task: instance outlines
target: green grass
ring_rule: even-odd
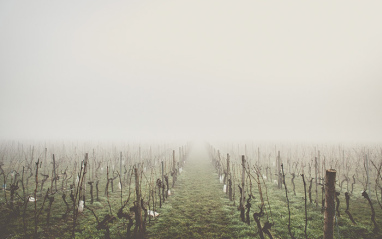
[[[378,233],[373,232],[374,227],[370,219],[371,215],[370,207],[366,199],[361,196],[361,189],[357,186],[355,191],[360,193],[352,195],[350,201],[350,211],[358,225],[353,225],[345,211],[346,205],[344,193],[343,191],[339,197],[340,201],[340,218],[337,214],[337,224],[335,227],[335,238],[350,238],[382,238],[381,230]],[[287,226],[288,224],[288,212],[287,203],[285,195],[285,189],[279,190],[276,185],[266,182],[270,206],[272,211],[272,217],[268,218],[275,223],[271,231],[274,237],[279,238],[290,238]],[[303,183],[301,178],[295,179],[296,189],[296,196],[293,196],[292,185],[289,177],[286,181],[288,188],[288,195],[290,203],[291,217],[291,230],[296,238],[305,238],[304,233],[305,222],[304,195]],[[324,220],[324,216],[321,210],[321,202],[317,209],[314,202],[311,204],[307,199],[307,213],[308,223],[307,230],[308,238],[322,238],[323,234]],[[257,231],[253,224],[252,215],[254,210],[258,211],[257,206],[260,205],[257,188],[253,188],[253,192],[256,197],[252,204],[251,213],[251,226],[252,230]],[[376,212],[376,221],[382,230],[382,211],[377,202],[373,200],[374,208]],[[236,210],[233,218],[240,218],[240,213]],[[264,223],[266,220],[266,216],[260,220]],[[315,195],[312,191],[312,198],[315,199]],[[265,189],[263,185],[263,193],[265,193]],[[321,200],[321,192],[318,199]],[[375,199],[374,194],[371,199]],[[228,200],[226,204],[230,204]]]
[[[223,198],[222,186],[219,182],[212,166],[211,165],[207,155],[192,155],[191,161],[184,167],[184,171],[181,175],[176,186],[172,191],[173,195],[163,208],[159,210],[160,215],[156,221],[148,229],[148,236],[152,238],[247,238],[254,237],[256,231],[248,229],[246,225],[231,217],[230,215],[235,212],[235,208],[227,205],[228,201]]]
[[[171,189],[172,194],[164,204],[157,210],[161,215],[147,224],[147,238],[259,238],[253,217],[253,213],[259,210],[260,201],[256,183],[253,184],[252,192],[255,196],[250,213],[251,224],[247,225],[240,220],[240,213],[237,209],[238,203],[238,190],[236,185],[235,201],[229,201],[226,194],[222,192],[223,185],[219,183],[218,176],[206,154],[196,152],[190,155],[183,172],[179,177],[175,187]],[[339,224],[335,228],[335,238],[353,238],[382,238],[382,210],[376,202],[375,194],[371,195],[376,213],[376,220],[380,228],[378,233],[373,232],[374,227],[370,220],[371,212],[369,204],[361,195],[361,186],[357,184],[350,200],[350,211],[358,225],[353,225],[345,212],[346,205],[344,191],[339,195],[341,216],[337,218]],[[274,238],[290,238],[287,227],[288,221],[288,212],[284,189],[280,190],[270,182],[266,182],[270,207],[272,211],[272,216],[267,208],[267,214],[261,218],[262,225],[268,220],[274,223],[271,232]],[[70,238],[72,227],[71,211],[68,218],[63,219],[61,215],[65,212],[66,207],[61,198],[61,194],[56,194],[51,215],[51,227],[46,226],[46,205],[38,222],[38,230],[39,238]],[[304,210],[304,191],[301,177],[295,177],[296,191],[296,196],[293,195],[289,174],[286,179],[291,211],[291,228],[296,238],[304,238],[305,215]],[[24,238],[22,216],[15,217],[8,220],[9,211],[4,204],[0,206],[0,238]],[[76,231],[76,238],[104,238],[105,230],[96,230],[96,220],[90,211],[85,209],[83,213],[79,215]],[[310,204],[308,199],[308,226],[307,233],[309,238],[322,238],[324,222],[324,218],[320,207],[316,209],[315,204]],[[93,209],[101,221],[105,215],[110,213],[106,198],[104,194],[105,182],[101,180],[100,191],[100,201],[90,205],[90,196],[87,194],[87,205]],[[110,227],[111,238],[120,238],[125,231],[126,221],[118,219]],[[115,217],[120,205],[120,192],[117,192],[118,184],[114,185],[115,192],[110,194],[109,198],[112,209],[112,213]],[[29,203],[27,213],[27,234],[32,236],[34,228],[33,213],[35,203]],[[123,199],[127,198],[127,189],[124,189]],[[143,187],[143,194],[147,198],[146,186]],[[67,192],[67,202],[72,203]],[[42,201],[38,199],[38,208],[40,208]],[[264,184],[263,186],[264,199],[266,200]],[[312,199],[316,198],[314,192],[312,192]],[[1,196],[1,203],[5,202],[3,196]],[[135,193],[132,189],[132,198]],[[134,198],[129,203],[130,207]],[[321,199],[321,192],[318,198]]]
[[[218,177],[206,155],[193,155],[190,162],[185,168],[186,172],[181,176],[173,195],[163,208],[158,211],[162,214],[148,229],[148,235],[152,238],[259,238],[253,216],[254,211],[259,211],[260,201],[256,184],[252,188],[255,198],[252,202],[250,217],[251,221],[250,225],[243,223],[240,218],[240,213],[237,209],[238,201],[238,190],[236,190],[236,202],[231,202],[222,190],[223,185],[219,183]],[[337,216],[337,223],[335,227],[335,238],[382,238],[381,232],[373,233],[374,227],[370,220],[371,212],[369,204],[362,196],[355,193],[363,189],[357,186],[350,200],[350,211],[358,225],[353,225],[345,212],[346,205],[344,191],[340,194],[340,217]],[[261,219],[262,225],[268,220],[274,223],[271,232],[274,238],[290,238],[288,230],[288,211],[284,188],[280,190],[270,182],[266,183],[272,214],[268,211],[268,219],[266,214]],[[305,238],[304,231],[305,224],[304,191],[301,177],[295,178],[296,190],[296,196],[293,195],[290,177],[287,177],[288,194],[290,203],[291,217],[291,230],[296,238]],[[321,202],[317,209],[314,202],[310,203],[308,198],[307,203],[307,232],[308,238],[323,238],[324,216],[321,210]],[[377,202],[373,200],[378,225],[382,230],[382,211]],[[315,193],[312,191],[312,198],[315,199]],[[265,188],[263,184],[263,192],[265,198]],[[321,200],[321,192],[318,199]],[[375,200],[375,195],[371,196]]]

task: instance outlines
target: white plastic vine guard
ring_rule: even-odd
[[[152,217],[156,217],[159,216],[159,213],[155,212],[151,210],[148,210],[148,215]]]
[[[84,201],[82,200],[79,201],[78,212],[83,212],[84,206]]]
[[[223,183],[223,176],[221,174],[219,179],[220,181],[220,183]]]

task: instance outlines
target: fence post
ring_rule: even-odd
[[[46,174],[46,170],[47,166],[46,168],[47,162],[47,148],[45,148],[44,155],[44,163],[43,161],[44,167],[44,174]]]
[[[141,235],[143,232],[143,225],[142,212],[141,197],[140,182],[139,180],[140,168],[135,167],[137,168],[134,168],[135,178],[136,199],[137,200],[136,204],[137,210],[136,208],[137,215],[135,215],[136,223],[136,224],[138,235]]]
[[[368,154],[365,155],[366,167],[366,169],[367,179],[365,192],[366,190],[370,196],[370,192],[369,179],[369,165]]]
[[[229,169],[230,157],[228,153],[227,154],[227,167],[225,185],[226,183],[226,194],[229,194],[229,182],[228,184],[229,180],[228,182],[229,174]]]
[[[242,197],[241,199],[243,207],[245,204],[245,155],[242,155]]]
[[[173,150],[173,164],[172,171],[175,173],[176,162],[175,157],[175,150]]]
[[[258,165],[256,166],[260,167],[260,151],[258,146],[257,153],[257,159],[258,163],[257,161]]]
[[[177,179],[176,166],[175,151],[174,149],[173,151],[173,164],[172,173],[173,177],[172,175],[173,178],[172,187],[176,186],[175,185],[175,183]]]
[[[330,170],[326,170],[325,185],[325,203],[324,224],[324,239],[333,239],[334,227],[335,204],[335,188],[336,170],[332,169],[328,169]]]
[[[318,161],[316,156],[315,158],[315,186],[316,198],[315,202],[317,208],[318,206]]]
[[[217,151],[218,155],[218,165],[219,179],[220,179],[221,174],[222,176],[222,171],[223,171],[221,162],[220,151],[219,150]]]
[[[56,173],[56,165],[55,156],[53,153],[53,176],[52,180],[54,180],[55,184],[55,190],[57,193],[57,183],[56,176],[57,178]]]
[[[120,171],[119,172],[122,178],[122,152],[120,152]]]
[[[277,165],[278,181],[278,188],[281,189],[282,187],[283,182],[282,178],[281,169],[281,162],[280,151],[278,151],[277,160]]]
[[[162,182],[163,184],[164,182],[164,163],[162,159],[161,164],[161,170],[162,178],[161,176]]]
[[[87,167],[89,159],[88,161],[88,153],[85,153],[85,159],[84,161],[85,165],[84,169],[84,173],[85,175],[88,171],[88,167]],[[84,177],[84,183],[83,181],[84,186],[83,195],[84,204],[85,204],[86,188],[86,174]]]

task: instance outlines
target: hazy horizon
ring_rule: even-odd
[[[117,140],[223,140],[342,142],[382,143],[382,44],[382,1],[330,1],[318,2],[296,1],[278,2],[250,1],[106,1],[47,2],[43,1],[2,1],[0,5],[0,28],[3,34],[0,43],[0,139],[13,140]]]

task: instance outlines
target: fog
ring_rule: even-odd
[[[0,1],[0,139],[72,139],[139,140],[149,139],[260,140],[338,141],[382,142],[382,43],[382,1],[132,1]]]

